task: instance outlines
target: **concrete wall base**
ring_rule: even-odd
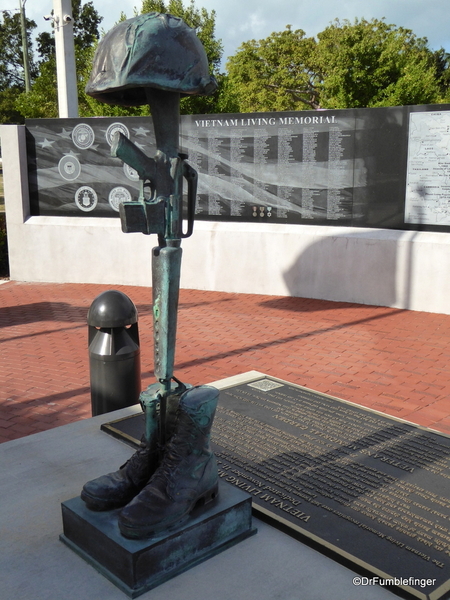
[[[183,242],[182,288],[315,298],[450,314],[450,236],[446,233],[303,225],[203,222],[196,222],[193,236]],[[68,217],[30,217],[25,144],[25,128],[21,126],[1,126],[5,199],[11,279],[21,281],[120,284],[151,286],[151,248],[157,244],[156,237],[139,234],[122,234],[118,218]]]

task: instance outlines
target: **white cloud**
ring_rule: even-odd
[[[237,28],[241,36],[242,41],[246,40],[249,34],[250,38],[259,37],[266,29],[267,24],[266,20],[262,18],[259,14],[253,13],[245,20],[246,21]]]

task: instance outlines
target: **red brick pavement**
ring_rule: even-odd
[[[296,298],[181,290],[175,376],[192,385],[206,383],[250,370],[256,370],[450,434],[450,384],[448,373],[450,354],[450,316],[370,306]],[[67,284],[38,284],[7,282],[0,286],[0,443],[91,416],[86,315],[92,300],[101,292],[112,287],[128,294],[138,307],[143,387],[153,382],[152,367],[151,289],[138,287]]]

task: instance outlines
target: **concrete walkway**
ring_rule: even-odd
[[[450,359],[450,316],[379,307],[307,299],[183,290],[180,299],[176,370],[176,377],[190,384],[204,384],[251,370],[255,370],[450,434],[450,379],[447,372]],[[143,387],[153,382],[152,349],[151,289],[139,287],[6,282],[0,286],[0,443],[91,417],[86,314],[93,299],[105,289],[119,289],[131,297],[139,311]]]

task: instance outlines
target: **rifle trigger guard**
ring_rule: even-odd
[[[193,232],[195,212],[197,189],[198,174],[196,170],[187,163],[183,161],[183,175],[186,180],[188,185],[187,196],[187,230],[185,233],[181,230],[181,238],[186,238],[191,236]]]

